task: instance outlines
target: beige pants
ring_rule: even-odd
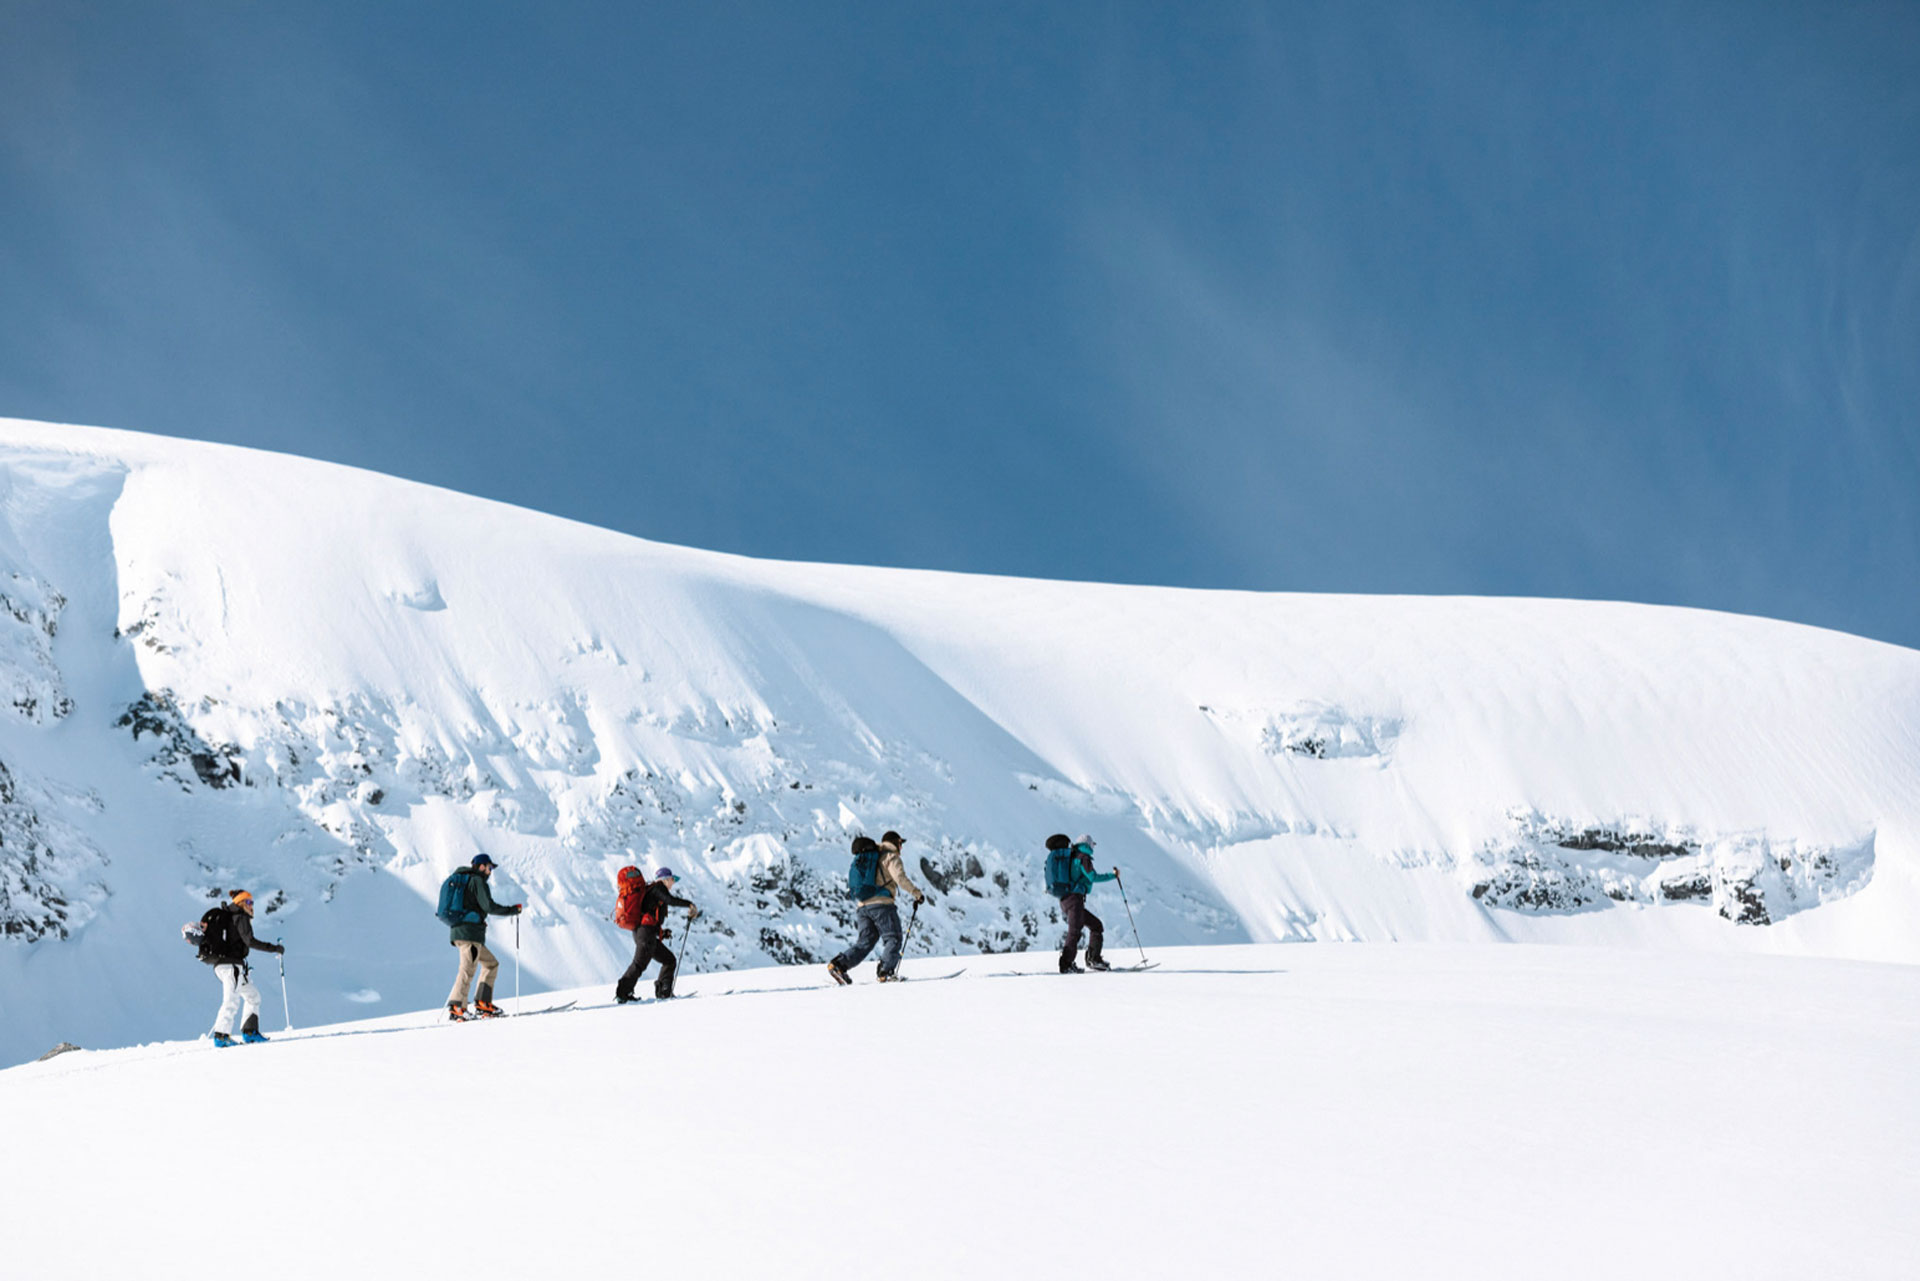
[[[498,960],[483,943],[461,942],[455,944],[460,960],[458,972],[448,999],[448,1004],[465,1004],[477,964],[480,972],[480,986],[490,995],[498,970]]]

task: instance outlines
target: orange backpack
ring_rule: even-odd
[[[631,930],[637,928],[641,922],[641,903],[648,887],[644,875],[638,867],[628,866],[621,869],[618,874],[618,897],[614,922],[620,929]]]

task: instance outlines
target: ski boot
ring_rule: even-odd
[[[249,1030],[242,1033],[242,1039],[245,1043],[252,1044],[265,1043],[270,1039],[265,1036],[256,1030]]]
[[[473,1007],[473,1017],[489,1018],[502,1016],[505,1012],[490,1000],[475,1000]]]
[[[852,981],[845,971],[838,966],[837,961],[830,961],[827,968],[831,979],[838,985],[851,985]]]
[[[616,990],[614,997],[616,1005],[621,1005],[638,1002],[639,998],[631,992],[624,992]]]
[[[1072,957],[1062,957],[1059,963],[1059,972],[1064,975],[1085,973],[1084,969],[1076,963]]]
[[[457,1002],[451,1002],[447,1005],[449,1021],[465,1021],[471,1017],[465,1004]]]
[[[879,982],[886,983],[905,981],[905,977],[896,971],[877,974],[877,979]]]
[[[1102,959],[1092,955],[1086,957],[1086,969],[1103,972],[1110,971],[1112,967]]]
[[[233,1037],[226,1033],[220,1032],[212,1032],[212,1038],[215,1046],[221,1048],[234,1047],[237,1043]]]

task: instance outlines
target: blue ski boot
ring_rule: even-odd
[[[229,1034],[221,1032],[213,1032],[211,1036],[216,1047],[225,1048],[234,1046],[238,1043]]]

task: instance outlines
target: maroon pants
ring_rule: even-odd
[[[1083,929],[1088,933],[1087,958],[1091,961],[1100,961],[1103,941],[1103,924],[1097,916],[1086,910],[1084,894],[1075,893],[1064,896],[1060,901],[1067,923],[1067,932],[1062,954],[1063,960],[1071,962],[1076,958]]]

